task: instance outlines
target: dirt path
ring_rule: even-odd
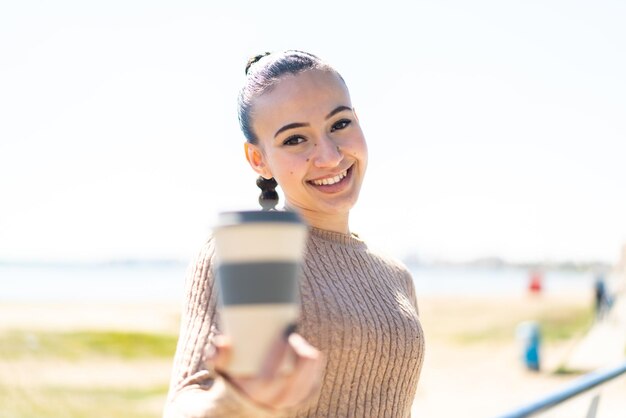
[[[592,328],[581,341],[566,362],[566,367],[570,370],[575,370],[588,372],[615,364],[626,359],[626,298],[622,295],[616,299],[616,300],[610,312],[603,318],[595,323]]]

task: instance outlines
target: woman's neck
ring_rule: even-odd
[[[285,205],[285,209],[297,212],[305,221],[308,225],[316,228],[340,233],[348,235],[350,234],[349,225],[349,213],[333,214],[329,214],[306,210],[294,207],[286,203]]]

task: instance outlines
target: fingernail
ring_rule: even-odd
[[[285,329],[283,335],[285,339],[289,337],[291,334],[295,332],[297,328],[297,324],[295,323],[290,323]]]

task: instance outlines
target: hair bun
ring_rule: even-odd
[[[266,56],[272,54],[269,52],[265,52],[265,53],[257,55],[253,57],[248,60],[245,69],[245,74],[247,75],[251,66],[262,58]]]

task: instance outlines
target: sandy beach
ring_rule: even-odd
[[[66,411],[68,417],[82,417],[91,408],[99,408],[99,416],[159,417],[168,383],[171,360],[168,350],[172,350],[178,326],[179,305],[170,304],[61,304],[0,304],[0,334],[5,341],[0,347],[0,403],[6,407],[10,417],[57,416],[49,408]],[[414,417],[494,417],[515,407],[540,397],[578,378],[579,374],[555,374],[590,325],[591,300],[587,294],[569,294],[560,296],[478,297],[426,297],[420,299],[420,313],[427,341],[426,358],[413,410]],[[54,355],[37,352],[54,335],[76,338],[82,333],[141,336],[158,335],[168,340],[165,350],[151,355],[110,353],[101,347],[83,343],[87,354],[65,355],[62,351]],[[515,327],[524,320],[537,320],[546,326],[546,335],[542,344],[542,370],[537,372],[526,371],[520,357],[520,344],[515,335]],[[599,410],[626,406],[620,398],[610,394],[626,390],[626,379],[622,379],[605,388]],[[562,416],[583,416],[590,402],[587,396],[543,416],[549,417]],[[6,344],[12,338],[27,349],[13,353]],[[102,402],[110,401],[119,407],[102,407]]]

